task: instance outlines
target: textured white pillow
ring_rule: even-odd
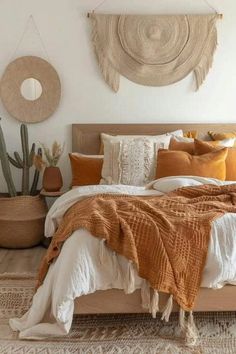
[[[141,135],[137,136],[113,136],[105,134],[101,134],[102,141],[104,146],[104,163],[103,163],[101,184],[120,184],[141,186],[146,184],[155,179],[157,154],[158,149],[163,148],[167,149],[169,145],[171,134],[167,135],[149,136]],[[177,134],[183,134],[183,131],[178,131]]]

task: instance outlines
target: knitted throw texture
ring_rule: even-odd
[[[87,198],[78,202],[67,211],[61,224],[53,237],[51,244],[41,265],[39,273],[39,285],[42,283],[50,264],[59,254],[64,241],[76,230],[80,228],[86,228],[93,236],[106,240],[106,245],[114,251],[124,256],[133,262],[137,269],[139,276],[147,280],[152,288],[159,291],[171,294],[183,310],[189,311],[193,309],[195,300],[200,286],[202,273],[205,264],[211,230],[212,221],[227,212],[236,212],[236,184],[225,186],[217,186],[207,185],[195,187],[185,187],[163,196],[135,196],[102,194]]]
[[[119,90],[120,75],[124,76],[130,80],[139,84],[150,86],[160,86],[169,85],[181,80],[193,71],[195,73],[197,90],[203,82],[213,62],[213,57],[217,44],[217,38],[216,21],[220,16],[216,14],[212,15],[114,15],[94,14],[91,15],[93,29],[92,32],[92,39],[95,51],[102,74],[108,85],[116,92]]]

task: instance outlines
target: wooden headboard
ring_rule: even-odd
[[[184,132],[194,130],[198,130],[198,138],[205,140],[209,140],[208,131],[211,130],[215,132],[230,131],[236,131],[236,124],[72,124],[72,151],[87,154],[98,154],[100,147],[100,136],[101,132],[116,135],[155,135],[162,134],[180,129],[182,129]]]

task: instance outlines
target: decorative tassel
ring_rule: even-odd
[[[159,294],[157,290],[154,290],[154,291],[151,304],[151,309],[152,317],[155,318],[156,318],[156,313],[159,312]]]
[[[161,320],[165,320],[167,323],[169,320],[169,318],[172,311],[173,305],[173,295],[170,295],[170,296],[164,309],[162,315]]]
[[[126,291],[128,294],[133,292],[135,289],[135,281],[133,265],[132,261],[129,261],[127,275],[127,280],[126,285],[127,283]]]
[[[179,321],[181,332],[185,337],[185,341],[187,346],[195,346],[197,343],[198,337],[199,337],[197,328],[195,324],[193,316],[193,312],[191,311],[189,314],[188,320],[186,320],[185,313],[186,312],[182,309],[180,309],[179,317]]]
[[[193,313],[192,310],[189,314],[186,331],[186,345],[189,346],[194,346],[197,344],[198,336],[199,338],[198,330],[195,324],[193,316]]]
[[[185,311],[181,308],[180,307],[179,316],[179,321],[181,333],[182,336],[186,336],[186,324]]]
[[[150,288],[148,282],[144,280],[142,284],[141,291],[142,306],[143,308],[148,310],[150,313]]]

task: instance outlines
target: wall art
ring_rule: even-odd
[[[217,36],[216,21],[223,16],[217,14],[203,15],[117,15],[97,14],[93,13],[89,16],[92,21],[93,28],[92,35],[93,42],[100,69],[107,84],[116,92],[119,90],[120,76],[121,75],[134,82],[142,85],[151,86],[163,86],[173,84],[181,80],[193,71],[196,79],[196,89],[200,87],[206,77],[213,62],[213,58],[217,45]]]

